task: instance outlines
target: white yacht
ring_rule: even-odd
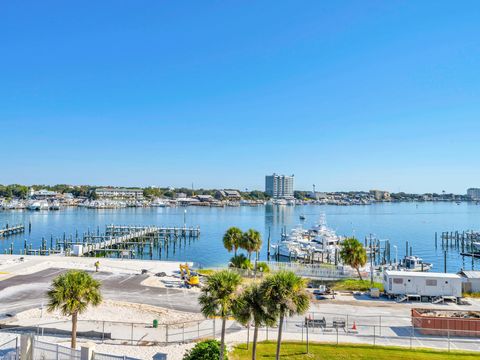
[[[324,216],[320,219],[320,223],[309,230],[305,230],[300,227],[292,229],[292,231],[287,236],[283,236],[281,241],[277,244],[272,246],[280,256],[291,257],[301,257],[310,256],[316,254],[321,254],[326,255],[326,258],[334,258],[335,252],[339,249],[340,244],[343,239],[341,236],[337,235],[335,231],[327,227]]]
[[[49,205],[47,201],[45,200],[33,200],[28,203],[27,208],[30,210],[35,210],[33,211],[42,210],[47,210],[49,209]]]

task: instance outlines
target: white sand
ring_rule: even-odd
[[[68,257],[56,255],[48,256],[31,256],[9,255],[0,255],[0,280],[17,275],[27,275],[51,268],[74,269],[94,271],[96,261],[100,262],[100,271],[118,274],[139,274],[145,269],[151,274],[155,274],[161,272],[165,272],[167,276],[179,277],[178,276],[180,262],[168,261],[125,259],[95,258],[87,257]],[[193,263],[188,263],[191,267]]]
[[[130,322],[137,323],[151,323],[154,319],[158,320],[160,324],[169,324],[193,320],[202,320],[203,316],[199,314],[190,313],[172,310],[144,304],[139,304],[115,301],[109,300],[105,300],[102,304],[97,307],[89,307],[86,312],[79,315],[79,320],[112,321]],[[25,325],[26,324],[48,323],[58,321],[70,320],[70,317],[64,316],[58,311],[50,313],[45,309],[35,308],[18,313],[12,323]]]

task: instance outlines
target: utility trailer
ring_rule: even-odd
[[[434,303],[442,302],[446,300],[458,301],[462,296],[462,277],[456,274],[424,272],[392,271],[387,270],[384,274],[383,282],[386,295],[392,298],[396,298],[398,302],[412,300],[430,301]]]

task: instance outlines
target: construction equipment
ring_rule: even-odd
[[[183,264],[179,264],[180,270],[181,279],[184,280],[185,285],[189,286],[200,286],[200,282],[199,275],[195,272],[190,270],[190,269],[187,263]]]

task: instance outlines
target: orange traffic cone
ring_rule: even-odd
[[[355,320],[353,323],[352,330],[355,330],[356,332],[357,329]]]

